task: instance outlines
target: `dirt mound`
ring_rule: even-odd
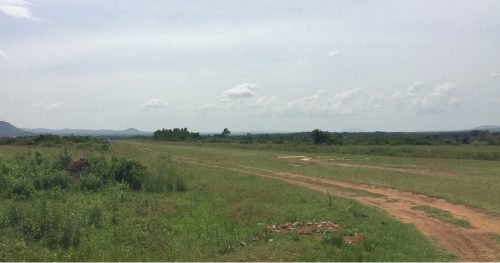
[[[81,158],[79,159],[70,161],[67,165],[64,170],[70,173],[72,176],[79,177],[81,173],[86,172],[90,167],[90,163],[87,159]]]

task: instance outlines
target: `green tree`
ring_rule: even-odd
[[[223,136],[221,137],[226,137],[230,135],[231,133],[229,129],[228,128],[224,128],[224,130],[223,130],[221,135]]]
[[[322,144],[327,142],[329,137],[329,133],[325,131],[322,131],[318,129],[316,129],[312,131],[311,134],[312,139],[315,144]]]

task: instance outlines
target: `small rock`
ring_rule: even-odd
[[[239,241],[239,245],[243,247],[246,247],[247,245],[248,244],[244,241]]]
[[[268,242],[273,242],[273,239],[268,239]]]
[[[300,223],[299,222],[295,222],[292,224],[294,228],[295,227],[296,227],[300,225]]]

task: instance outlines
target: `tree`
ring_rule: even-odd
[[[224,128],[224,130],[223,130],[221,135],[223,136],[221,137],[226,137],[230,135],[231,133],[229,129],[228,128]]]
[[[315,144],[322,144],[327,142],[329,137],[329,133],[325,131],[322,131],[318,129],[316,129],[312,131],[311,134],[312,139]]]

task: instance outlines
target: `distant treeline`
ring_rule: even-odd
[[[231,138],[242,143],[254,143],[295,144],[317,144],[340,145],[463,145],[471,144],[488,145],[500,145],[500,132],[492,132],[481,130],[450,132],[417,132],[413,133],[391,132],[369,132],[355,133],[341,132],[343,133],[322,131],[317,129],[310,132],[291,133],[283,134],[249,134],[241,136],[232,136]]]
[[[193,140],[197,140],[201,138],[200,134],[198,132],[194,133],[195,132],[189,132],[187,128],[176,128],[172,129],[164,129],[158,130],[153,133],[153,138],[156,140],[177,141]]]
[[[176,128],[157,130],[154,134],[154,139],[158,140],[181,141],[187,140],[211,143],[235,143],[248,144],[259,143],[282,144],[315,144],[338,145],[465,145],[469,144],[482,145],[500,145],[500,132],[491,132],[484,130],[461,131],[449,132],[363,132],[357,133],[341,132],[329,132],[316,129],[310,132],[286,133],[262,134],[253,134],[224,136],[224,132],[220,135],[201,135],[198,133],[189,132],[186,128]]]
[[[41,135],[32,136],[14,137],[4,137],[0,138],[0,145],[29,145],[50,146],[76,144],[84,147],[89,146],[95,146],[102,149],[107,150],[110,144],[108,140],[101,139],[93,137],[85,136],[62,136],[47,134],[43,134]]]

